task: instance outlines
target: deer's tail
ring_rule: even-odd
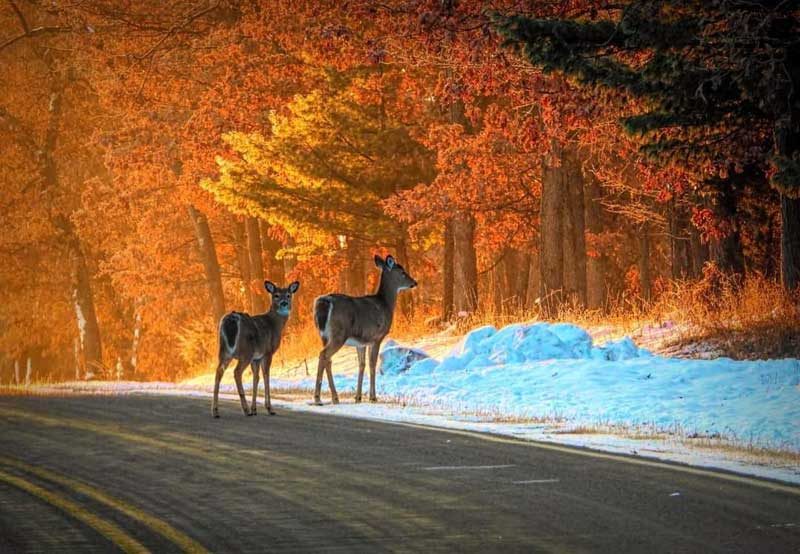
[[[329,338],[328,327],[333,306],[333,302],[331,298],[327,296],[322,296],[315,301],[314,316],[315,324],[320,334],[321,338],[325,341]]]
[[[230,354],[236,351],[238,345],[238,341],[241,315],[236,312],[232,312],[223,317],[220,323],[219,334],[220,332],[220,340],[224,345],[228,353]]]

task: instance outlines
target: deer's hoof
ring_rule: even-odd
[[[257,410],[254,408],[252,408],[249,415],[254,416],[258,415],[257,414]]]
[[[362,399],[362,397],[361,396],[357,396],[354,398],[354,402],[358,404],[359,403],[361,403]]]
[[[220,416],[218,412],[219,411],[214,410],[213,412],[212,410],[212,418],[213,418],[217,419],[221,417]]]
[[[369,400],[372,403],[377,403],[378,400],[377,397],[370,397]]]
[[[339,404],[339,400],[338,397],[332,397],[332,404],[336,405]]]
[[[270,408],[268,411],[268,414],[271,416],[273,416],[277,414],[275,411]]]
[[[314,398],[313,405],[318,406],[323,406],[323,404],[320,398]]]

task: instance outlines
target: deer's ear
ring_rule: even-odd
[[[391,270],[394,268],[395,264],[395,259],[390,255],[389,254],[386,258],[385,262],[388,269]]]
[[[276,287],[272,282],[268,280],[264,282],[264,286],[267,291],[271,294],[274,294]]]
[[[379,255],[375,255],[374,258],[374,262],[377,267],[381,269],[382,269],[387,265],[384,261]]]
[[[299,281],[295,281],[290,284],[288,288],[289,292],[293,294],[296,293],[299,288],[300,284]]]

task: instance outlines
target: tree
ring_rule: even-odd
[[[635,97],[645,100],[643,111],[626,116],[626,129],[644,136],[644,150],[666,164],[680,165],[692,171],[697,181],[710,188],[717,196],[716,213],[723,226],[723,235],[736,237],[736,182],[754,166],[764,175],[771,173],[771,183],[781,193],[782,225],[782,280],[786,288],[795,288],[800,280],[800,229],[796,215],[800,204],[800,166],[798,148],[800,133],[800,100],[795,92],[800,84],[800,47],[795,39],[800,28],[795,3],[718,1],[706,3],[633,0],[615,15],[594,21],[583,14],[573,18],[543,19],[497,15],[494,22],[510,44],[520,45],[529,61],[546,72],[560,71],[586,85],[604,87],[604,98],[611,103]],[[741,269],[738,240],[721,242],[719,260],[729,268]],[[762,179],[754,178],[747,186],[758,187]]]

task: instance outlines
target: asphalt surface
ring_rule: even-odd
[[[669,467],[640,465],[517,443],[327,415],[280,410],[277,416],[244,417],[232,401],[220,404],[222,419],[211,419],[208,400],[138,395],[111,397],[0,397],[0,552],[254,552],[638,552],[759,553],[800,552],[800,490],[700,475]]]

